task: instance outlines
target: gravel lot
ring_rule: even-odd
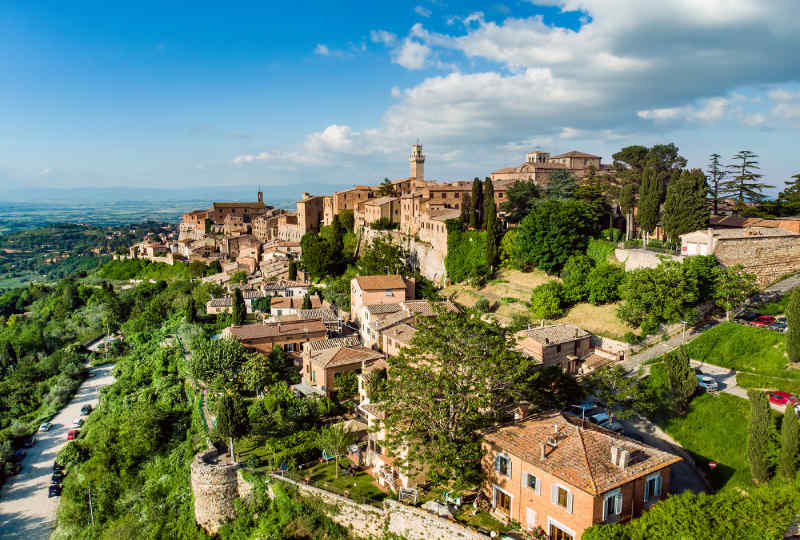
[[[22,464],[22,471],[7,482],[0,493],[0,536],[4,539],[20,539],[31,540],[48,538],[54,526],[59,498],[48,498],[48,493],[53,461],[66,442],[67,433],[71,428],[72,420],[80,416],[80,408],[86,404],[97,405],[99,388],[111,384],[114,380],[111,371],[111,365],[92,368],[93,376],[85,380],[72,399],[52,420],[53,428],[48,432],[37,434],[38,441],[34,447],[26,450],[27,454]]]

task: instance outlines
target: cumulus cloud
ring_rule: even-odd
[[[395,52],[392,61],[410,70],[417,70],[422,69],[431,53],[431,48],[417,41],[410,38],[406,38],[401,45]]]
[[[691,105],[679,107],[657,109],[643,110],[637,112],[638,116],[643,119],[659,122],[684,120],[692,122],[715,122],[724,118],[728,110],[731,100],[723,97],[715,97],[704,101],[700,107]]]
[[[330,50],[326,45],[322,44],[317,44],[317,45],[314,51],[315,53],[316,54],[324,56],[328,56],[331,54]]]
[[[414,12],[420,16],[423,17],[427,18],[431,16],[432,12],[428,9],[423,6],[419,5],[418,5],[414,8]]]
[[[394,44],[397,40],[397,36],[390,32],[383,30],[370,30],[370,38],[373,43],[381,43],[385,45],[390,46]]]

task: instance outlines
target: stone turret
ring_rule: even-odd
[[[425,157],[422,151],[422,144],[414,144],[409,158],[410,166],[410,176],[419,181],[424,181],[424,167]]]
[[[196,455],[191,467],[191,481],[194,498],[195,520],[206,532],[212,535],[217,533],[223,523],[236,518],[234,503],[239,494],[239,478],[237,465],[232,463],[229,456],[212,448]]]

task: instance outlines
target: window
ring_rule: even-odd
[[[622,494],[619,488],[608,493],[604,496],[603,511],[603,521],[617,519],[621,513],[622,507]]]
[[[498,193],[498,198],[502,199],[504,196],[504,194],[502,193]]]
[[[526,524],[527,528],[533,530],[536,526],[536,511],[530,508],[526,508]]]
[[[551,502],[555,505],[560,506],[570,513],[572,513],[573,503],[573,496],[569,490],[559,484],[554,484],[551,489]]]
[[[511,514],[512,499],[511,495],[500,488],[496,486],[493,486],[493,504],[494,508],[498,509],[510,516]]]
[[[385,293],[386,296],[393,296],[393,291],[391,290],[387,290]]]
[[[312,383],[315,383],[316,381],[316,372],[317,371],[313,370],[311,372],[311,379]]]
[[[459,192],[455,192],[455,198],[460,198],[460,194]]]
[[[644,489],[644,501],[647,502],[651,499],[657,498],[661,496],[662,479],[660,474],[657,472],[646,477]]]
[[[494,467],[495,472],[505,476],[511,477],[511,463],[508,457],[499,454],[495,456]]]
[[[556,352],[559,353],[561,352],[561,346],[559,343],[556,348]]]
[[[537,495],[541,493],[541,483],[537,477],[530,473],[526,473],[526,478],[525,483],[526,487],[534,491]]]
[[[550,540],[575,540],[575,536],[574,531],[564,526],[551,518],[548,518],[548,533]]]

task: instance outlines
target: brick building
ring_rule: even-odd
[[[530,531],[540,526],[552,540],[579,540],[585,529],[595,524],[629,521],[668,495],[670,483],[670,466],[681,458],[592,425],[582,426],[580,421],[559,412],[550,412],[524,418],[512,424],[489,429],[483,436],[482,446],[483,452],[482,467],[486,477],[481,490],[491,503],[494,515],[504,521],[514,520]]]
[[[344,374],[348,373],[359,374],[365,369],[380,361],[384,360],[384,354],[360,345],[347,345],[325,348],[315,347],[315,343],[306,343],[303,348],[303,366],[301,375],[304,384],[318,390],[329,397],[334,396],[337,391],[336,381]]]
[[[238,326],[232,326],[223,330],[223,337],[232,337],[240,341],[246,348],[256,350],[264,354],[269,354],[276,345],[280,347],[292,356],[298,357],[304,343],[326,339],[328,333],[321,319],[313,319],[305,320],[299,319],[294,321],[280,322],[257,323]]]
[[[525,162],[518,166],[504,168],[491,172],[491,181],[506,180],[514,181],[518,180],[531,181],[538,185],[543,186],[549,182],[550,176],[553,172],[560,170],[568,171],[578,178],[582,178],[591,168],[601,175],[610,172],[614,169],[609,165],[601,165],[601,157],[577,151],[573,151],[551,157],[548,152],[538,151],[527,153]]]
[[[375,304],[395,304],[414,297],[415,284],[413,279],[407,279],[399,275],[374,275],[370,276],[359,276],[351,279],[351,312],[355,320],[358,320],[362,307]]]
[[[564,372],[577,374],[582,363],[592,352],[590,333],[572,324],[565,323],[555,325],[543,326],[520,331],[515,334],[518,348],[522,353],[534,359],[544,367],[554,365],[560,366]]]

